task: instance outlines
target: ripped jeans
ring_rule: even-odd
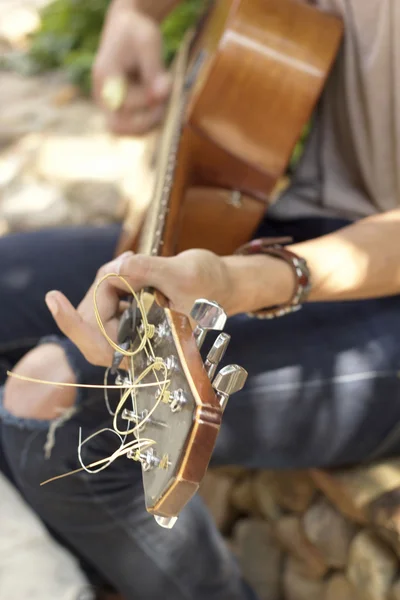
[[[213,458],[214,465],[240,464],[252,468],[291,469],[352,464],[400,454],[400,298],[396,297],[367,301],[308,304],[299,312],[271,321],[259,321],[242,315],[229,320],[227,330],[233,337],[224,362],[242,364],[249,372],[248,383],[229,401]],[[140,469],[123,458],[95,476],[83,472],[40,488],[41,481],[77,468],[78,431],[82,428],[84,438],[111,423],[100,392],[79,393],[74,413],[52,430],[52,450],[44,455],[53,423],[15,418],[1,407],[1,437],[3,466],[33,508],[63,542],[98,571],[129,600],[163,598],[167,600],[249,600],[254,595],[243,582],[237,567],[198,496],[189,503],[172,531],[160,529],[145,511]],[[90,366],[68,340],[62,339],[43,301],[46,290],[61,289],[76,305],[87,290],[99,266],[112,258],[120,230],[116,226],[103,228],[81,228],[14,235],[0,239],[0,364],[3,370],[11,367],[24,353],[49,335],[62,345],[81,383],[102,382],[103,370]],[[341,227],[347,223],[329,219],[308,219],[285,223],[266,220],[260,235],[291,235],[297,240],[309,239]],[[106,434],[95,438],[88,448],[87,461],[105,458],[116,448],[114,437]]]

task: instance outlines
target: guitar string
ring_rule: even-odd
[[[151,340],[154,335],[155,327],[149,323],[143,301],[125,278],[116,273],[104,275],[96,284],[93,295],[94,311],[97,324],[102,334],[113,349],[123,355],[129,362],[128,378],[123,378],[120,384],[108,384],[109,367],[105,372],[103,385],[98,385],[58,382],[24,376],[11,372],[7,372],[8,376],[28,382],[65,387],[100,389],[104,390],[104,398],[107,410],[113,418],[112,428],[104,428],[93,433],[82,441],[82,430],[79,428],[78,458],[81,468],[56,476],[41,483],[43,485],[65,477],[84,471],[92,474],[97,473],[109,467],[117,458],[129,454],[129,458],[137,461],[141,461],[141,453],[155,444],[154,440],[140,437],[140,431],[151,418],[159,405],[167,395],[169,383],[167,367],[161,358],[156,357]],[[126,287],[136,301],[142,319],[143,329],[138,328],[137,332],[140,337],[140,343],[136,349],[131,348],[127,350],[120,347],[111,339],[107,332],[98,308],[97,296],[99,288],[110,277],[117,277]],[[84,445],[105,432],[109,432],[117,436],[120,441],[120,446],[108,457],[85,465],[82,456],[82,450]],[[151,387],[158,387],[158,396],[153,406],[141,420],[137,405],[137,390]],[[119,429],[118,420],[129,397],[132,401],[137,424],[129,430],[129,421],[126,430]],[[134,357],[143,349],[148,359],[151,355],[150,364],[135,378],[135,370]],[[120,399],[113,414],[108,396],[108,389],[120,389]],[[149,375],[154,375],[155,382],[142,382]],[[128,435],[134,435],[136,439],[129,442],[125,441]],[[158,377],[158,371],[163,371],[163,379]]]

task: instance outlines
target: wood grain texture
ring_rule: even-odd
[[[179,346],[178,352],[185,374],[190,386],[197,405],[193,418],[193,425],[188,437],[182,461],[170,486],[157,504],[148,511],[165,517],[176,516],[181,511],[183,507],[198,490],[207,470],[217,438],[222,418],[222,411],[217,397],[211,385],[196,345],[189,322],[183,315],[167,310],[170,320],[172,332],[176,342]]]
[[[218,0],[203,29],[188,53],[189,43],[184,44],[176,63],[173,89],[159,150],[157,179],[153,197],[140,237],[132,243],[133,249],[142,253],[172,256],[183,249],[197,247],[207,248],[219,254],[230,254],[251,237],[264,216],[267,205],[286,168],[294,147],[319,97],[340,43],[342,26],[339,20],[295,0]],[[173,465],[173,476],[154,504],[147,507],[149,511],[162,516],[175,516],[196,492],[206,472],[218,434],[222,416],[218,401],[204,368],[187,319],[166,309],[180,360],[196,403],[192,424],[178,465]],[[232,201],[231,190],[239,192],[239,200]]]

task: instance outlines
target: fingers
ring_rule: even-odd
[[[155,287],[159,281],[159,273],[160,269],[168,270],[167,259],[142,255],[136,255],[129,251],[105,265],[99,270],[99,276],[106,277],[114,273],[125,279],[132,288],[136,291],[146,287]],[[130,293],[125,283],[117,277],[110,277],[104,283],[115,290]],[[103,287],[103,284],[99,289],[99,296]]]
[[[163,61],[162,36],[159,28],[153,21],[143,16],[134,41],[137,53],[137,62],[139,70],[140,78],[145,88],[149,90],[151,94],[150,100],[155,100],[162,101],[166,99],[170,91],[171,81],[168,73],[166,73]]]
[[[138,134],[150,129],[162,119],[164,102],[168,96],[171,85],[170,77],[164,67],[162,57],[162,40],[160,30],[152,20],[138,12],[130,10],[111,10],[109,14],[93,71],[93,88],[95,97],[98,103],[109,112],[109,127],[117,134]]]
[[[124,110],[109,114],[107,118],[107,126],[115,135],[141,135],[149,131],[158,125],[162,120],[165,110],[165,106],[153,106],[152,108],[130,112]]]
[[[168,282],[173,283],[175,275],[171,259],[136,255],[131,252],[127,252],[109,263],[101,267],[94,282],[77,310],[72,305],[66,297],[59,291],[51,291],[46,296],[46,303],[60,330],[77,346],[88,361],[97,365],[111,365],[113,349],[101,330],[95,315],[94,293],[99,317],[109,338],[116,343],[121,305],[121,297],[130,291],[125,282],[112,274],[119,275],[126,280],[134,291],[149,287],[154,287],[168,297]]]
[[[98,329],[94,329],[86,320],[82,318],[66,297],[60,291],[51,291],[45,296],[46,303],[53,317],[62,333],[72,341],[79,349],[88,361],[96,365],[108,365],[112,359],[113,351]]]

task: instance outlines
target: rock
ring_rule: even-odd
[[[73,212],[76,216],[77,222],[92,223],[119,221],[122,219],[126,208],[126,201],[122,198],[119,190],[116,184],[106,182],[88,181],[81,181],[67,186],[64,191],[68,202],[72,205]]]
[[[18,156],[0,156],[0,201],[5,191],[16,179],[18,175],[20,175],[22,167],[22,162]]]
[[[0,72],[2,93],[0,97],[0,146],[3,146],[27,134],[41,132],[49,132],[50,134],[45,146],[52,145],[53,137],[61,138],[72,134],[82,140],[86,134],[105,133],[105,123],[101,112],[91,100],[79,97],[72,99],[72,88],[68,86],[66,76],[60,72],[53,72],[35,76],[25,76],[12,71]],[[60,154],[56,154],[51,158],[56,162],[61,160]],[[68,91],[70,101],[66,104]],[[82,163],[78,172],[82,174]],[[84,163],[84,158],[80,152],[80,157]],[[42,157],[40,151],[37,158]],[[81,176],[77,179],[85,178]]]
[[[208,509],[212,515],[218,528],[223,532],[229,529],[232,523],[234,515],[234,510],[230,503],[230,499],[233,482],[231,477],[219,475],[209,471],[206,475],[200,488],[200,493]]]
[[[302,573],[302,567],[295,558],[289,557],[286,562],[284,572],[283,583],[285,600],[323,600],[326,585],[323,580],[307,579]],[[338,598],[334,600],[343,600]]]
[[[70,104],[74,100],[80,97],[80,90],[76,86],[67,84],[60,88],[54,95],[52,101],[54,105],[59,106],[64,106]]]
[[[232,491],[231,499],[232,505],[240,512],[255,515],[259,514],[259,511],[254,489],[252,473],[238,480],[234,485]]]
[[[322,555],[316,547],[312,545],[306,537],[302,528],[300,517],[294,516],[285,516],[278,520],[273,526],[274,533],[277,539],[284,549],[292,556],[298,560],[298,569],[301,574],[308,578],[320,578],[324,576],[328,569],[328,567]]]
[[[334,574],[329,580],[327,584],[325,589],[325,593],[322,600],[355,600],[355,592],[351,585],[347,579],[344,574]]]
[[[9,40],[4,37],[0,34],[0,59],[3,57],[8,55],[12,50],[12,46]],[[1,67],[1,62],[0,65]]]
[[[36,134],[25,136],[0,154],[0,202],[9,187],[15,183],[28,172],[34,156],[41,142],[41,136]]]
[[[56,89],[60,82],[60,76],[57,80],[54,75],[35,77],[25,77],[12,72],[1,72],[1,88],[8,91],[0,96],[0,145],[5,145],[5,141],[16,140],[22,136],[47,129],[60,118],[60,110],[52,106],[49,98],[50,92]]]
[[[272,472],[262,471],[254,475],[253,483],[253,487],[258,509],[261,515],[269,521],[276,521],[282,515],[282,511],[277,502],[274,491],[273,478]]]
[[[0,8],[0,36],[7,40],[15,47],[26,48],[28,36],[34,32],[38,27],[40,23],[39,15],[34,6],[15,2],[6,8],[7,2],[2,1],[2,6]]]
[[[347,560],[350,544],[356,532],[355,526],[347,521],[326,499],[321,498],[308,509],[303,518],[303,528],[307,538],[319,551],[328,566],[334,568],[343,568],[347,565]]]
[[[2,219],[0,219],[0,236],[6,235],[6,234],[10,233],[10,228],[6,220]]]
[[[55,134],[45,140],[37,157],[36,168],[37,175],[45,179],[64,184],[69,184],[84,181],[98,181],[116,183],[124,180],[126,174],[140,168],[143,151],[145,144],[145,138],[139,139],[120,140],[104,133],[99,133],[84,137],[80,135],[69,135],[64,132],[60,135]],[[76,123],[82,123],[82,116],[75,117]],[[94,108],[89,108],[93,112]],[[72,108],[76,109],[75,104]]]
[[[0,207],[0,217],[7,221],[11,231],[26,231],[46,227],[50,227],[68,224],[71,222],[71,217],[69,207],[67,202],[60,190],[48,184],[39,182],[32,180],[22,180],[8,191]]]
[[[388,596],[388,600],[400,600],[400,580],[397,580],[391,589]]]
[[[276,519],[281,513],[283,509],[292,512],[301,513],[305,511],[311,502],[315,492],[315,487],[309,475],[303,472],[296,472],[288,471],[283,473],[279,473],[268,471],[262,471],[256,475],[255,482],[255,493],[260,506],[261,513],[268,519]]]
[[[236,481],[250,473],[249,471],[243,467],[237,466],[224,466],[220,467],[214,467],[212,470],[213,473],[220,475],[231,477],[235,481]]]
[[[291,512],[302,513],[307,509],[311,502],[315,493],[315,486],[310,476],[307,472],[297,471],[286,471],[281,473],[275,473],[274,482],[276,498],[279,505],[283,508]]]
[[[393,582],[398,569],[398,560],[392,551],[380,540],[373,534],[366,529],[356,535],[350,547],[347,574],[347,578],[354,588],[359,597],[363,600],[386,600],[388,594]]]
[[[246,519],[238,522],[234,529],[233,535],[238,559],[244,576],[257,593],[260,600],[281,600],[281,586],[282,552],[275,541],[269,525],[263,521],[258,519]]]
[[[385,494],[370,504],[369,509],[369,518],[375,529],[385,540],[387,540],[395,551],[398,557],[400,557],[400,488],[397,488]]]
[[[396,459],[364,467],[355,468],[332,472],[317,470],[310,471],[317,486],[340,511],[351,519],[362,524],[366,524],[368,520],[368,505],[385,493],[400,487],[400,460]]]

